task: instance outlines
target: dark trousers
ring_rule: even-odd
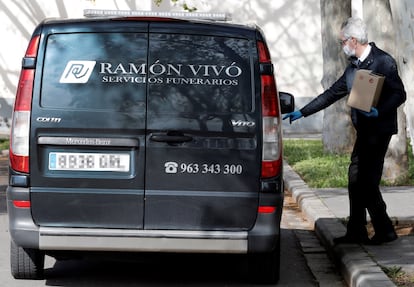
[[[350,216],[347,228],[347,234],[359,236],[367,236],[366,223],[366,210],[368,210],[376,234],[379,235],[395,231],[392,223],[386,211],[386,205],[382,197],[379,187],[383,169],[384,158],[392,135],[367,135],[358,133],[351,157],[351,163],[349,167],[348,180],[348,184],[350,207]]]

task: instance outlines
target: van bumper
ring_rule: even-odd
[[[30,208],[18,208],[13,205],[13,200],[24,201],[29,201],[30,197],[29,188],[14,187],[8,186],[6,191],[7,203],[7,209],[9,220],[9,229],[10,235],[13,241],[18,245],[27,248],[31,248],[38,249],[39,245],[39,228],[33,221]]]
[[[142,230],[120,229],[84,228],[49,227],[40,227],[34,223],[31,213],[30,208],[16,208],[13,204],[13,200],[29,200],[29,188],[7,187],[7,200],[9,219],[9,229],[12,240],[20,247],[50,251],[113,251],[136,252],[169,252],[192,253],[229,253],[240,254],[269,252],[277,248],[280,238],[280,223],[283,201],[282,195],[268,194],[261,194],[260,203],[268,203],[277,204],[276,212],[268,214],[258,214],[256,223],[250,231],[199,231],[177,230]]]
[[[197,231],[155,230],[90,229],[80,228],[57,228],[41,227],[39,230],[39,249],[44,250],[97,251],[149,252],[169,252],[192,253],[247,253],[247,232]]]
[[[248,236],[248,253],[268,253],[275,250],[279,249],[280,243],[280,227],[283,207],[284,195],[283,193],[260,193],[259,204],[261,206],[272,206],[277,207],[275,211],[271,213],[259,213],[255,224],[253,228],[249,231]]]

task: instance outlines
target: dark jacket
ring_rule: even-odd
[[[372,48],[370,53],[366,59],[358,66],[357,59],[351,59],[350,63],[346,68],[343,74],[331,87],[314,99],[300,110],[305,117],[317,112],[329,106],[338,100],[348,95],[352,87],[353,80],[357,69],[364,69],[371,70],[375,73],[385,76],[385,79],[379,101],[376,107],[378,111],[378,117],[374,118],[365,116],[356,109],[351,108],[351,115],[353,124],[358,132],[381,134],[394,134],[398,132],[397,123],[397,109],[406,99],[406,95],[403,84],[398,74],[397,66],[395,61],[390,55],[378,48],[374,43],[370,43]]]

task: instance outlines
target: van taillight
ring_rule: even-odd
[[[282,144],[281,131],[281,126],[279,104],[275,79],[271,68],[264,68],[261,77],[261,88],[262,110],[263,141],[262,156],[262,169],[261,174],[262,178],[268,178],[276,176],[280,173],[282,166],[282,153],[281,148]],[[262,41],[257,42],[258,47],[259,59],[260,63],[263,67],[267,67],[271,66],[271,61],[270,54],[267,47]]]
[[[37,56],[38,47],[40,38],[40,35],[36,35],[35,37],[34,35],[29,43],[28,47],[25,54],[25,57],[30,58],[36,58]]]
[[[10,165],[13,170],[26,173],[29,173],[29,149],[30,127],[31,108],[33,89],[34,76],[35,72],[34,67],[30,67],[30,68],[23,66],[20,76],[15,101],[13,115],[10,142]],[[35,62],[40,36],[34,36],[30,42],[25,55],[25,60],[32,59],[34,64]]]
[[[262,63],[270,63],[271,61],[270,53],[268,49],[268,48],[264,42],[260,41],[258,41],[257,44],[259,56],[259,62]]]

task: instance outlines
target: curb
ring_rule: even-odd
[[[304,215],[311,224],[314,225],[315,232],[328,254],[338,267],[347,284],[351,287],[395,287],[396,285],[391,281],[377,264],[371,258],[363,246],[354,244],[346,244],[334,245],[332,240],[336,237],[342,236],[346,233],[346,228],[341,222],[322,201],[293,170],[290,166],[285,163],[283,167],[284,169],[284,181],[285,187],[292,195],[292,197],[296,202]]]

